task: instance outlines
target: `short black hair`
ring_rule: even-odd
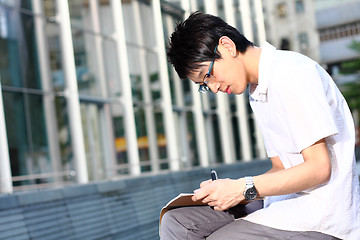
[[[214,53],[214,50],[219,40],[223,36],[227,36],[234,42],[238,51],[244,53],[249,46],[254,46],[254,44],[247,39],[236,29],[228,24],[220,18],[209,14],[205,14],[198,11],[193,13],[185,20],[177,24],[175,29],[170,38],[167,54],[169,62],[173,65],[180,78],[185,79],[192,73],[201,67],[201,63],[221,58],[221,56],[218,52]]]

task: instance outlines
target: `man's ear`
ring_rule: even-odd
[[[236,56],[236,52],[237,52],[235,43],[228,37],[227,36],[223,36],[219,39],[219,43],[218,44],[223,47],[229,52],[231,56]]]

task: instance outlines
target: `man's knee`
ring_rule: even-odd
[[[176,218],[173,213],[173,211],[169,211],[165,213],[162,218],[160,228],[161,232],[165,229],[167,229],[171,224],[176,222],[175,220]]]
[[[161,239],[182,239],[182,235],[184,232],[183,227],[180,221],[179,220],[179,212],[175,210],[172,210],[167,212],[163,215],[160,227],[160,233]]]

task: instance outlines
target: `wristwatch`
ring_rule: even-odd
[[[246,176],[248,177],[245,177],[246,184],[245,189],[243,193],[244,196],[246,201],[254,201],[257,197],[258,193],[255,187],[253,177]]]

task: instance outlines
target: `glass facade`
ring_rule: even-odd
[[[0,0],[0,71],[4,118],[6,129],[11,176],[11,190],[0,189],[1,192],[44,187],[52,187],[147,173],[156,173],[169,170],[174,171],[199,166],[245,161],[255,158],[265,158],[263,146],[244,96],[230,96],[210,94],[199,95],[195,86],[186,80],[180,80],[170,65],[166,63],[166,43],[177,22],[191,12],[199,9],[225,18],[234,19],[232,24],[240,30],[251,29],[253,38],[260,41],[257,31],[263,23],[246,19],[244,14],[263,14],[253,7],[262,2],[255,0],[245,5],[238,0],[232,1],[231,8],[227,10],[224,1],[181,1],[174,1],[66,0],[35,0],[13,1]],[[214,14],[210,9],[219,9]],[[68,44],[69,36],[72,44]]]

